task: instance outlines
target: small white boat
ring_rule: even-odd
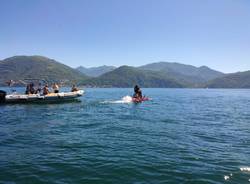
[[[77,90],[79,91],[71,92],[65,92],[55,93],[51,93],[47,95],[35,94],[28,94],[30,95],[24,94],[12,94],[6,95],[6,93],[1,95],[0,96],[0,103],[40,103],[59,102],[74,100],[75,99],[82,96],[84,93],[84,91],[82,90]],[[2,90],[1,92],[3,92]]]

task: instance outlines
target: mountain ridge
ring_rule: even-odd
[[[210,80],[224,75],[224,73],[214,70],[208,67],[203,65],[204,66],[196,67],[191,65],[178,63],[176,62],[166,62],[160,61],[162,62],[157,62],[144,65],[139,67],[139,68],[149,70],[157,71],[161,71],[165,70],[169,72],[173,72],[178,73],[185,76],[194,76],[201,77],[204,79]],[[203,76],[200,75],[203,74]]]
[[[104,74],[96,78],[93,78],[83,82],[82,84],[86,85],[89,84],[96,86],[111,87],[129,87],[133,86],[137,84],[143,87],[177,87],[181,88],[184,86],[173,79],[166,78],[166,76],[162,76],[162,75],[152,71],[146,71],[133,67],[124,65],[112,71]]]
[[[250,69],[249,71],[239,72],[228,74],[220,78],[217,78],[208,82],[205,87],[210,88],[250,88]]]
[[[80,66],[75,69],[86,75],[90,77],[97,77],[103,74],[114,70],[115,69],[117,68],[113,66],[101,65],[103,66],[93,67],[89,67],[89,68],[81,66]]]
[[[5,59],[0,62],[0,73],[1,71],[0,83],[3,84],[8,80],[23,80],[29,78],[38,78],[43,79],[49,82],[57,81],[61,81],[67,83],[76,82],[83,79],[83,78],[87,78],[86,76],[79,72],[73,69],[68,66],[58,62],[58,61],[42,56],[27,56],[21,55],[23,56],[15,56],[8,58]]]
[[[206,66],[195,67],[195,66],[172,62],[160,62],[152,63],[138,67],[126,66],[125,65],[117,68],[111,66],[100,66],[106,68],[111,67],[111,71],[104,72],[94,77],[89,77],[83,74],[76,69],[72,68],[53,59],[42,56],[35,55],[33,56],[27,56],[23,55],[21,56],[15,56],[1,60],[0,61],[0,84],[4,86],[7,80],[21,80],[27,78],[39,78],[44,79],[50,82],[62,81],[63,83],[68,84],[76,83],[92,87],[130,87],[136,84],[138,84],[143,87],[162,87],[191,88],[250,88],[250,71],[232,73],[230,74],[226,74],[212,69]],[[101,67],[91,67],[97,69]]]

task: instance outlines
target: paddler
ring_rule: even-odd
[[[134,89],[134,93],[133,98],[142,98],[142,92],[139,86],[137,85],[135,85]]]

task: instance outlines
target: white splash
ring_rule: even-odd
[[[109,101],[105,101],[101,103],[115,103],[113,104],[122,103],[131,103],[132,101],[132,97],[130,96],[124,96],[121,100]]]
[[[128,103],[132,102],[132,97],[130,96],[126,96],[122,98],[122,100],[124,103]]]
[[[250,172],[250,167],[243,167],[239,169],[242,171],[246,171]]]
[[[225,174],[224,178],[225,180],[229,180],[230,178],[230,176],[226,176]]]

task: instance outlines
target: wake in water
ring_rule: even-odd
[[[241,167],[240,169],[241,171],[250,172],[250,167]]]
[[[231,180],[233,178],[234,174],[232,173],[229,174],[231,175],[224,175],[224,180]],[[240,171],[245,172],[250,172],[250,167],[240,167]],[[250,179],[247,180],[250,182]]]
[[[112,103],[116,104],[123,103],[131,103],[132,101],[132,97],[130,96],[124,96],[121,100],[109,101],[105,101],[101,103]]]

